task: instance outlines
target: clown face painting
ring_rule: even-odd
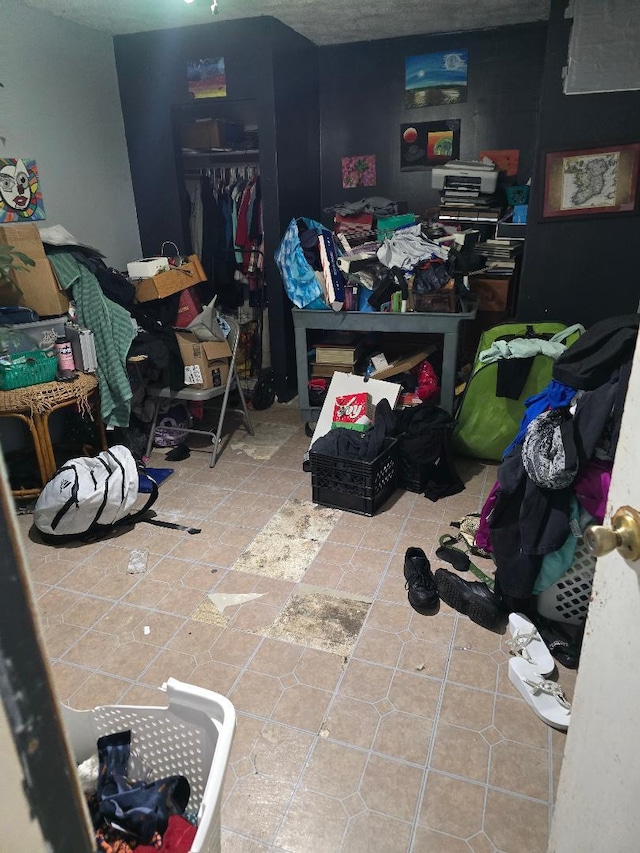
[[[12,159],[6,159],[0,158],[0,223],[6,223],[45,219],[45,214],[40,190],[37,165],[34,160]]]

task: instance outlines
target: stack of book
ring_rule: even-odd
[[[312,365],[312,376],[328,378],[332,376],[334,372],[355,373],[359,363],[364,353],[364,341],[352,344],[330,343],[316,344],[316,357]]]
[[[498,207],[492,207],[490,201],[486,202],[480,197],[473,201],[463,202],[450,200],[445,203],[441,204],[439,212],[439,220],[445,222],[456,221],[486,223],[497,223],[501,217],[502,209]]]
[[[510,275],[514,272],[517,261],[522,249],[522,241],[517,239],[501,238],[496,238],[477,243],[474,251],[485,257],[485,270],[487,275]]]

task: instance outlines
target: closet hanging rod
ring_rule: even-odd
[[[211,173],[217,170],[228,169],[235,169],[250,168],[259,171],[259,164],[237,163],[231,163],[218,166],[203,167],[196,169],[186,169],[182,171],[185,176],[194,176],[199,177],[203,175],[203,173]]]

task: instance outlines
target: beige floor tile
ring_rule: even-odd
[[[414,853],[443,853],[469,853],[470,849],[466,842],[454,837],[447,835],[419,826],[416,830],[413,847]]]
[[[352,818],[346,834],[342,849],[346,853],[405,853],[408,849],[411,832],[411,824],[399,821],[368,810]]]
[[[242,676],[239,682],[229,697],[238,710],[264,717],[269,717],[281,696],[283,690],[282,686],[277,678],[259,673],[247,671]]]
[[[548,806],[501,792],[489,790],[487,794],[485,817],[485,833],[497,848],[505,853],[546,853],[548,834]]]
[[[54,559],[44,556],[39,556],[29,555],[27,561],[29,568],[29,573],[32,579],[42,583],[53,585],[59,582],[68,574],[76,568],[76,562],[72,559]]]
[[[428,775],[426,788],[419,815],[419,823],[434,830],[465,839],[481,831],[483,822],[485,787],[430,771]]]
[[[223,853],[267,853],[269,847],[262,843],[222,828],[221,842]]]
[[[443,723],[438,723],[430,765],[434,769],[480,782],[486,783],[489,759],[489,746],[485,739],[478,733]]]
[[[351,659],[347,665],[344,678],[339,689],[341,694],[366,701],[375,702],[386,697],[393,677],[393,670],[370,663]]]
[[[360,793],[368,808],[402,820],[411,821],[414,815],[423,774],[422,769],[378,756],[372,755],[367,764],[360,787]]]
[[[248,667],[254,671],[273,676],[278,677],[293,673],[302,656],[304,650],[301,646],[273,639],[265,638]]]
[[[278,848],[296,853],[316,853],[320,850],[325,851],[338,851],[348,822],[348,816],[341,803],[324,794],[311,791],[299,791],[295,795],[275,841]]]
[[[151,661],[158,653],[158,648],[149,644],[134,641],[120,644],[118,648],[102,659],[99,665],[100,669],[115,675],[133,680],[138,679]]]
[[[301,683],[316,687],[333,692],[345,667],[344,661],[340,656],[316,649],[306,648],[295,667],[294,674]]]
[[[64,622],[84,628],[91,628],[98,622],[113,605],[113,602],[105,599],[98,598],[94,598],[87,596],[81,601],[69,608],[64,614]]]
[[[82,685],[69,697],[67,704],[71,707],[78,710],[90,709],[102,705],[116,705],[130,685],[126,681],[109,677],[102,674],[90,673]]]
[[[549,741],[549,727],[533,713],[532,709],[522,700],[517,700],[498,695],[495,701],[494,724],[497,730],[507,739],[531,746],[546,749]]]
[[[411,621],[413,611],[408,604],[400,605],[393,603],[381,601],[375,601],[372,606],[366,623],[368,628],[375,628],[394,633],[398,633],[407,630]]]
[[[227,829],[252,836],[266,843],[272,843],[284,810],[293,793],[293,785],[288,782],[272,779],[265,785],[265,779],[255,773],[239,779],[234,785],[225,801],[222,811],[222,821]]]
[[[441,681],[419,674],[411,674],[403,672],[397,672],[394,676],[389,691],[388,698],[397,710],[406,712],[414,715],[427,717],[433,719],[435,716],[438,699],[442,685]]]
[[[75,645],[64,654],[64,659],[69,662],[93,668],[101,667],[105,660],[117,650],[119,646],[118,639],[110,635],[91,630],[81,637]]]
[[[249,756],[254,772],[266,778],[273,778],[292,782],[296,782],[304,766],[314,741],[313,735],[298,731],[276,723],[268,722],[263,727],[252,747]]]
[[[407,714],[400,712],[393,712],[382,717],[373,744],[374,751],[415,763],[421,764],[425,763],[432,733],[433,723],[430,719]]]
[[[501,648],[503,639],[503,635],[486,629],[476,624],[467,618],[460,618],[457,624],[455,636],[454,645],[468,650],[489,653],[493,652]],[[470,576],[468,579],[473,580]]]
[[[415,638],[431,642],[449,646],[452,640],[453,633],[456,625],[456,616],[450,612],[446,612],[441,608],[440,612],[436,615],[432,616],[426,616],[415,613],[412,616],[409,629]]]
[[[484,729],[492,724],[494,700],[494,694],[460,686],[455,684],[448,683],[445,687],[444,695],[440,712],[440,718],[443,722],[477,731]]]
[[[318,732],[331,699],[331,694],[327,691],[322,690],[303,684],[297,684],[286,689],[280,698],[271,714],[272,719],[299,728],[314,732]]]
[[[210,651],[213,660],[240,667],[244,666],[261,642],[260,638],[243,632],[228,628],[223,631],[211,646]]]
[[[440,679],[444,676],[449,653],[448,647],[442,644],[430,642],[418,639],[411,639],[404,642],[397,665],[399,669],[411,672],[417,672]]]
[[[193,620],[186,620],[168,643],[169,647],[182,652],[198,656],[205,653],[209,654],[215,640],[219,637],[223,630],[220,626],[214,625]]]
[[[166,707],[167,703],[166,694],[157,687],[151,687],[139,684],[135,684],[123,693],[119,704],[137,706]]]
[[[328,712],[324,724],[330,738],[367,749],[371,747],[380,718],[380,714],[373,704],[355,699],[339,694],[334,700]]]
[[[393,667],[397,664],[403,645],[397,634],[372,628],[365,627],[361,632],[353,653],[354,658]]]
[[[315,791],[324,793],[339,800],[343,800],[358,791],[367,761],[368,756],[366,752],[328,741],[319,739],[316,744],[312,756],[302,777],[301,784],[302,789]]]
[[[67,704],[69,698],[82,684],[86,680],[90,673],[88,669],[58,662],[52,665],[53,678],[56,694],[59,700]]]
[[[240,668],[212,661],[198,666],[193,671],[190,676],[191,683],[209,690],[228,696],[232,686],[240,674]]]
[[[195,668],[196,663],[194,657],[171,649],[165,649],[160,652],[158,656],[144,672],[140,677],[140,681],[148,685],[160,687],[171,677],[189,683],[189,677]]]
[[[72,607],[84,601],[84,597],[74,592],[62,589],[53,588],[38,601],[38,610],[40,617],[44,624],[51,624],[63,621],[64,613]]]
[[[504,741],[493,746],[491,752],[489,783],[493,786],[534,798],[543,800],[547,800],[549,796],[549,759],[547,750],[537,749],[513,742]]]
[[[511,683],[509,679],[509,668],[508,661],[504,661],[498,665],[498,671],[497,692],[502,695],[512,698],[522,699],[522,698],[519,692]]]
[[[94,595],[118,601],[131,590],[139,582],[139,576],[126,574],[123,569],[121,574],[116,574],[107,575],[90,590]]]
[[[86,629],[63,623],[56,623],[51,625],[43,627],[44,641],[47,653],[51,658],[61,658],[83,635]]]
[[[484,832],[480,832],[471,838],[467,842],[474,853],[495,853],[496,849]]]
[[[452,682],[456,682],[466,686],[495,691],[498,671],[498,666],[492,658],[485,654],[466,650],[456,647],[452,652],[447,680]]]

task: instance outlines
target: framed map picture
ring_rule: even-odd
[[[638,175],[640,156],[640,143],[547,153],[545,167],[545,182],[542,213],[543,219],[635,212],[637,208]]]

